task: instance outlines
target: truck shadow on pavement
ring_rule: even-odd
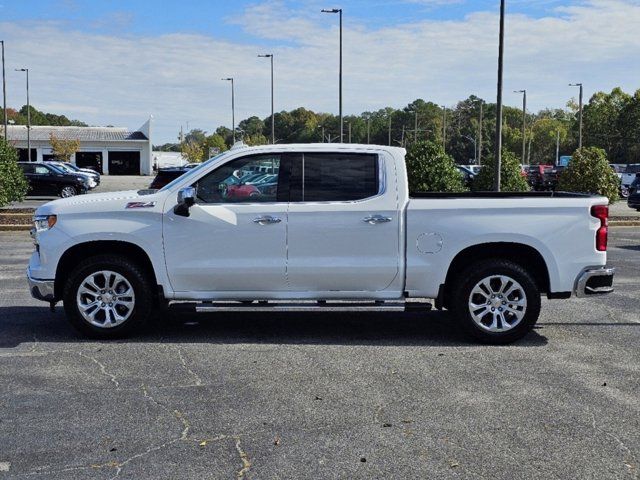
[[[128,338],[114,341],[121,343],[201,343],[224,344],[248,343],[263,344],[282,344],[400,346],[450,347],[477,345],[459,330],[456,323],[447,312],[433,311],[425,313],[393,313],[389,312],[371,313],[285,313],[267,312],[198,314],[169,311],[153,319],[150,325],[143,330]],[[44,342],[60,343],[71,342],[77,343],[94,342],[75,331],[65,319],[63,309],[59,305],[52,314],[47,307],[24,306],[20,307],[0,307],[0,348],[13,348],[23,343]],[[548,339],[535,330],[522,340],[512,345],[518,347],[533,347],[546,345]]]

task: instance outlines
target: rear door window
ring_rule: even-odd
[[[379,193],[379,163],[378,156],[373,154],[329,153],[304,153],[295,163],[295,167],[292,172],[292,201],[319,202],[355,201],[375,196]]]

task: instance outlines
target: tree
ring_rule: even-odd
[[[410,192],[424,191],[429,192],[461,192],[466,190],[462,176],[458,170],[452,157],[446,154],[441,145],[430,141],[420,141],[409,146],[406,157],[406,162],[408,174],[409,188]]]
[[[204,145],[206,156],[209,156],[211,149],[216,149],[220,152],[225,152],[228,148],[223,137],[215,132],[213,135],[207,136],[205,140]]]
[[[197,163],[202,162],[205,153],[202,145],[194,141],[183,142],[181,152],[183,156],[191,163]]]
[[[501,164],[501,190],[509,192],[522,192],[531,190],[526,179],[522,175],[519,160],[513,152],[507,150],[503,150]],[[490,157],[483,162],[483,167],[475,178],[473,184],[473,191],[492,191],[495,177],[494,173],[495,169],[495,156],[490,154]]]
[[[618,193],[620,182],[619,178],[609,164],[606,153],[603,149],[595,147],[584,147],[574,153],[571,161],[565,171],[560,175],[558,189],[565,191],[598,194],[608,197],[611,204],[618,199]]]
[[[64,139],[58,138],[52,133],[50,133],[50,143],[52,147],[53,154],[56,159],[63,162],[69,162],[72,155],[76,153],[80,147],[80,141],[77,139]]]
[[[17,164],[18,158],[17,152],[15,148],[5,141],[3,137],[0,137],[0,207],[14,201],[22,201],[28,190],[28,184],[23,172],[19,165]]]

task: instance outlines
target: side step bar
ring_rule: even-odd
[[[326,302],[322,301],[316,302],[292,303],[259,301],[250,303],[224,302],[206,302],[195,306],[196,312],[204,313],[219,312],[303,312],[310,311],[319,312],[323,311],[332,312],[384,312],[388,311],[403,312],[410,312],[429,311],[433,306],[427,302],[355,302],[351,303],[347,302]]]

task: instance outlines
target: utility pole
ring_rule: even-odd
[[[29,88],[29,69],[25,68],[20,69],[15,69],[15,71],[21,71],[26,73],[26,85],[27,107],[27,141],[28,157],[28,161],[31,162],[31,155],[30,132],[31,127],[30,112]]]
[[[569,86],[579,87],[579,138],[578,149],[582,148],[582,143],[583,121],[583,83],[577,83],[575,84],[569,84]]]
[[[522,90],[514,91],[514,93],[522,93],[523,95],[522,121],[522,159],[521,163],[524,165],[528,162],[525,161],[526,149],[526,111],[527,93],[526,89]]]
[[[342,89],[342,62],[342,53],[343,49],[342,45],[343,43],[342,39],[343,35],[343,9],[324,9],[320,12],[327,13],[339,13],[339,107],[340,129],[340,143],[343,143],[344,130],[343,128]]]
[[[500,7],[499,49],[498,60],[497,98],[496,138],[495,143],[495,155],[494,190],[500,193],[501,181],[501,163],[502,141],[502,112],[503,68],[504,44],[504,27],[505,5],[505,0],[501,0]]]
[[[224,78],[221,80],[226,81],[230,81],[231,83],[231,96],[232,118],[232,141],[234,145],[236,141],[235,132],[235,112],[234,91],[234,79],[231,77],[227,78]]]
[[[443,149],[446,153],[446,106],[442,105],[443,111]]]
[[[478,143],[477,164],[481,166],[482,150],[483,118],[483,102],[481,99],[480,106],[479,126],[478,139]]]
[[[0,44],[2,48],[2,75],[3,97],[3,102],[4,132],[4,136],[5,142],[7,141],[8,117],[6,101],[6,86],[5,63],[4,40],[0,40]]]
[[[273,66],[274,58],[274,54],[261,54],[257,57],[270,58],[271,68],[271,143],[275,145],[274,108],[274,64]]]

